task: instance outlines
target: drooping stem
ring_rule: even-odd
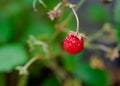
[[[36,2],[38,1],[34,0],[33,1],[33,9],[36,13],[37,11],[36,6]]]
[[[75,16],[77,24],[76,25],[76,34],[74,35],[78,35],[79,31],[79,21],[78,16],[73,6],[72,8],[71,8]]]
[[[73,17],[73,12],[71,12],[67,18],[60,23],[59,22],[59,27],[65,28],[66,25],[70,22]],[[74,9],[77,10],[81,7],[85,0],[80,0],[77,5]],[[51,43],[60,33],[60,31],[58,31],[56,30],[56,31],[52,38]],[[64,2],[68,0],[63,0],[63,2]],[[59,28],[55,28],[57,29]]]
[[[70,13],[70,14],[65,20],[61,22],[61,25],[64,26],[69,23],[69,22],[72,18],[73,17],[73,13]],[[76,10],[77,10],[81,7],[85,0],[80,0],[75,9]]]
[[[37,11],[36,4],[37,0],[33,0],[33,9],[36,13]],[[44,6],[46,8],[47,8],[46,4],[41,0],[38,0],[40,4]]]
[[[40,5],[41,3],[46,9],[47,7],[47,5],[41,0],[39,0]]]

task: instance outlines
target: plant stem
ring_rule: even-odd
[[[28,79],[28,75],[26,74],[22,74],[24,75],[21,75],[18,82],[18,86],[26,86]],[[39,58],[36,57],[34,57],[28,61],[22,68],[21,71],[24,71],[22,72],[27,71],[28,67]]]
[[[69,75],[65,72],[67,71],[65,71],[60,67],[58,65],[55,61],[50,61],[47,66],[51,69],[52,69],[55,75],[61,80],[65,80],[67,78],[65,77]]]
[[[74,35],[78,35],[79,31],[79,21],[78,16],[73,6],[72,8],[71,8],[75,16],[77,24],[76,27],[76,34]]]
[[[69,22],[72,18],[73,17],[73,13],[69,13],[71,14],[62,22],[61,23],[62,26],[64,26],[69,23]],[[83,0],[79,1],[79,2],[75,9],[77,10],[81,7],[85,0]]]
[[[58,10],[62,4],[61,2],[56,5],[58,6],[55,6],[54,10]]]
[[[22,75],[21,77],[20,75],[19,81],[17,86],[26,86],[27,84],[28,79],[28,75]]]
[[[0,73],[0,86],[6,86],[6,82],[5,75],[4,73]]]
[[[47,7],[47,5],[41,0],[39,0],[40,5],[41,3],[46,9]]]
[[[37,11],[36,4],[37,0],[33,0],[33,9],[36,13]],[[38,0],[40,4],[44,6],[46,8],[47,8],[46,4],[41,0]]]
[[[34,0],[33,1],[33,9],[36,13],[37,11],[36,6],[36,2],[38,1]]]
[[[68,24],[72,18],[73,16],[73,13],[71,12],[70,15],[63,21],[59,25],[60,27],[65,27],[67,23]],[[75,9],[78,10],[82,5],[84,3],[85,0],[81,0],[78,4]],[[56,30],[56,32],[54,34],[52,38],[51,43],[59,34],[61,32]],[[68,0],[63,0],[63,2]],[[78,28],[79,26],[77,26]],[[57,28],[56,28],[57,29]]]
[[[28,67],[39,58],[35,57],[33,57],[32,59],[27,62],[23,68],[24,68],[26,71]]]

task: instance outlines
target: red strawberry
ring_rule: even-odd
[[[64,46],[64,48],[69,54],[73,54],[74,55],[79,53],[82,52],[84,45],[84,41],[82,37],[79,38],[73,34],[67,34],[69,35],[65,38],[63,48]]]

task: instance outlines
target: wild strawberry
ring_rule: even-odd
[[[84,41],[82,37],[78,38],[80,37],[76,36],[75,35],[70,33],[71,34],[67,34],[69,35],[65,38],[63,46],[66,51],[70,54],[73,54],[74,55],[79,53],[82,52],[84,45]]]

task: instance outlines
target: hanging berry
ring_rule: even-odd
[[[70,8],[72,11],[76,19],[76,30],[74,33],[73,30],[71,34],[70,32],[66,38],[65,38],[63,46],[66,51],[70,54],[74,54],[73,55],[80,53],[83,49],[84,45],[84,38],[86,38],[83,34],[79,33],[79,21],[78,16],[75,9],[75,5],[68,2],[66,1],[68,0],[64,0],[63,2],[58,3],[57,7],[56,5],[55,8],[53,10],[48,12],[49,17],[52,21],[53,20],[59,17],[60,17],[60,16],[62,12],[60,9],[61,5],[63,5]]]
[[[84,47],[84,38],[86,38],[83,34],[79,33],[79,21],[78,16],[74,8],[76,6],[70,3],[67,3],[66,6],[68,6],[72,11],[76,19],[76,32],[69,33],[67,37],[65,38],[63,46],[65,51],[66,51],[70,54],[73,54],[74,55],[79,53],[82,52],[82,51]]]
[[[76,36],[75,35],[70,33],[71,34],[67,34],[69,35],[65,38],[63,48],[64,46],[64,48],[69,54],[73,54],[74,55],[79,53],[82,52],[84,45],[84,41],[82,37],[78,38],[80,37]]]

